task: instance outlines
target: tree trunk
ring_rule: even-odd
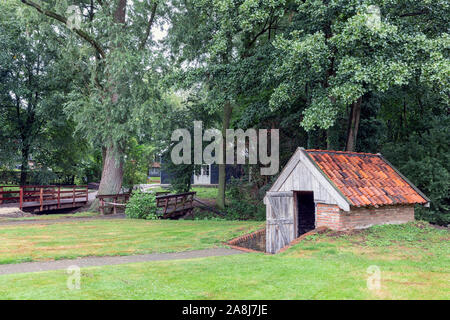
[[[123,170],[123,153],[116,147],[111,146],[106,148],[106,152],[103,167],[101,180],[99,188],[99,194],[118,194],[122,186]]]
[[[29,151],[29,147],[26,146],[22,148],[21,153],[21,166],[20,181],[20,185],[25,185],[27,184],[28,170],[29,166],[28,165]]]
[[[218,165],[219,174],[218,189],[218,193],[216,201],[217,205],[220,209],[225,209],[225,199],[226,177],[226,143],[225,139],[226,135],[226,131],[229,127],[230,122],[232,113],[232,108],[230,102],[227,102],[224,107],[223,116],[222,128],[223,146],[222,155],[223,163]]]
[[[120,192],[122,186],[123,178],[124,153],[121,149],[113,145],[106,146],[108,147],[102,146],[103,168],[98,193],[99,195],[112,194],[116,194]],[[114,22],[117,24],[125,24],[126,14],[126,8],[127,0],[118,0],[118,3],[114,13]],[[114,96],[117,95],[117,88],[113,86],[108,93],[108,89],[106,94],[110,94],[112,102],[114,100]],[[99,205],[96,199],[89,209],[93,210],[97,210]],[[115,46],[120,47],[120,42]],[[106,209],[104,212],[109,213]]]
[[[120,192],[122,186],[123,174],[123,167],[124,163],[123,156],[123,152],[119,148],[112,146],[108,146],[106,150],[104,158],[102,174],[99,188],[98,193],[99,195],[112,194],[116,194]],[[98,210],[98,201],[94,201],[94,202],[91,206],[91,210]]]
[[[355,149],[358,130],[359,126],[361,110],[362,97],[360,97],[352,104],[349,117],[347,136],[345,151],[354,151]]]

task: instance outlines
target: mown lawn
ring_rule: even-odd
[[[0,276],[0,298],[5,299],[280,299],[450,299],[449,253],[449,231],[437,230],[423,223],[412,223],[400,226],[381,226],[348,235],[331,233],[311,237],[282,254],[275,255],[253,254],[174,261],[163,261],[115,266],[94,267],[81,269],[81,290],[69,290],[66,285],[68,276],[65,271],[58,271]],[[380,290],[369,290],[367,286],[368,270],[372,266],[380,269],[381,285]]]
[[[18,225],[8,225],[0,226],[0,264],[44,260],[72,258],[84,256],[127,255],[160,252],[173,252],[208,248],[219,246],[225,241],[245,233],[251,232],[263,226],[262,222],[226,221],[181,221],[160,220],[154,221],[126,219],[116,219],[114,220],[74,221],[61,223]]]
[[[217,198],[218,190],[216,187],[193,187],[191,191],[193,191],[197,192],[196,196],[199,198],[204,199],[215,199]]]
[[[147,183],[152,184],[159,184],[160,182],[160,177],[150,177],[147,179]]]
[[[215,187],[194,187],[189,191],[193,191],[197,192],[196,197],[203,199],[216,199],[217,197],[218,189]],[[152,189],[156,192],[168,191],[170,189],[159,187],[158,188]]]

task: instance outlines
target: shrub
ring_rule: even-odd
[[[125,213],[128,218],[153,220],[160,217],[156,211],[156,203],[155,194],[151,193],[147,193],[139,191],[134,191],[129,200],[126,206]]]
[[[225,218],[228,220],[254,220],[261,221],[265,220],[265,207],[262,202],[257,199],[252,199],[250,190],[251,186],[241,181],[236,179],[232,179],[228,185],[227,192],[227,199],[229,200],[226,208],[227,214]]]
[[[450,224],[450,145],[448,142],[450,138],[450,130],[448,123],[450,120],[450,115],[445,117],[433,118],[427,121],[430,126],[429,130],[421,134],[411,134],[407,140],[403,142],[386,144],[383,149],[384,156],[417,186],[426,195],[431,199],[431,208],[425,208],[421,206],[417,206],[416,215],[416,219],[422,219],[435,224],[444,225]]]
[[[227,211],[226,220],[254,220],[261,221],[265,220],[265,206],[258,203],[256,204],[243,200],[231,199],[227,206]]]

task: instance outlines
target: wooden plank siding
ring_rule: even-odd
[[[302,148],[298,148],[297,150],[283,170],[278,178],[269,191],[272,192],[299,191],[314,191],[314,201],[317,203],[322,203],[335,204],[345,211],[350,211],[350,206],[348,202],[331,183],[317,167],[313,164],[311,160],[306,154]]]
[[[266,214],[266,251],[270,253],[275,253],[290,243],[296,236],[294,218],[294,199],[293,192],[268,192],[266,196],[267,197]]]
[[[264,198],[264,202],[266,206],[266,251],[269,253],[276,253],[282,248],[286,246],[298,236],[297,227],[297,206],[296,191],[312,191],[314,196],[314,201],[317,206],[318,203],[335,204],[345,211],[350,211],[350,206],[347,200],[340,193],[320,169],[315,166],[313,162],[306,153],[303,148],[298,148],[282,171],[277,179]]]

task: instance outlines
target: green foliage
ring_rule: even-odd
[[[134,191],[129,200],[126,206],[125,213],[128,218],[154,220],[160,217],[155,210],[157,209],[156,204],[155,194],[151,193],[146,193],[138,191]]]
[[[450,129],[449,124],[450,118],[448,115],[433,118],[429,123],[430,128],[421,134],[412,133],[404,142],[390,143],[386,144],[383,150],[383,154],[405,175],[420,189],[431,199],[431,208],[426,208],[418,207],[416,211],[417,217],[434,223],[446,225],[450,223],[450,148],[449,144],[450,138]]]
[[[227,189],[227,198],[228,200],[226,208],[226,214],[225,219],[230,220],[252,220],[261,221],[265,220],[265,213],[266,215],[265,207],[262,202],[251,198],[251,192],[248,191],[250,186],[243,183],[239,180],[235,179],[228,184]]]
[[[81,161],[77,163],[77,168],[79,168],[79,173],[76,180],[79,181],[76,183],[85,184],[91,182],[99,182],[101,177],[102,169],[102,156],[100,150],[90,147],[85,155]]]
[[[21,162],[26,169],[30,155],[40,166],[39,181],[49,181],[52,172],[62,172],[80,183],[99,180],[102,168],[102,149],[113,146],[124,163],[124,187],[145,181],[151,146],[170,153],[172,145],[171,134],[176,128],[192,128],[192,120],[202,120],[206,128],[219,127],[224,106],[230,104],[233,108],[231,128],[280,128],[280,160],[282,167],[298,147],[342,150],[345,144],[350,104],[361,97],[361,118],[355,150],[365,152],[381,152],[432,200],[430,209],[417,208],[417,216],[439,224],[448,224],[449,196],[448,106],[449,102],[449,8],[447,0],[382,0],[288,1],[254,0],[217,1],[211,0],[135,1],[126,8],[126,26],[113,22],[117,1],[94,2],[88,6],[86,1],[34,1],[44,8],[64,16],[69,5],[77,5],[83,13],[81,31],[92,40],[88,41],[55,20],[16,0],[3,0],[0,5],[0,161],[1,169],[11,169]],[[250,166],[253,185],[239,189],[243,196],[230,190],[229,213],[235,218],[254,218],[262,196],[276,177],[259,176],[259,166]],[[166,158],[162,168],[172,176],[172,187],[175,192],[189,191],[194,165],[173,166]],[[166,40],[157,44],[152,34],[157,26],[169,25]],[[143,39],[152,9],[157,2],[155,21],[148,39]],[[378,5],[381,16],[373,15],[369,5]]]
[[[443,18],[448,23],[448,4],[442,1],[437,1],[432,4],[428,1],[416,1],[414,6],[426,16],[432,12],[442,12],[439,18],[423,20],[420,14],[416,21],[409,20],[404,14],[408,7],[404,7],[400,2],[396,3],[381,1],[374,3],[367,1],[334,1],[330,3],[311,0],[298,2],[298,6],[288,32],[280,35],[274,43],[277,52],[274,58],[269,77],[279,82],[271,97],[271,105],[272,109],[283,108],[294,102],[299,96],[308,101],[307,107],[303,112],[302,126],[308,130],[318,127],[326,129],[332,126],[339,114],[346,111],[345,107],[368,93],[380,93],[409,84],[417,80],[428,86],[433,82],[441,89],[439,93],[443,99],[448,99],[447,79],[443,79],[443,73],[448,72],[449,60],[445,45],[448,41],[447,28],[441,23]],[[377,4],[380,9],[380,17],[374,16],[369,9],[370,4]]]
[[[265,206],[261,204],[255,204],[251,203],[241,200],[233,199],[229,199],[226,208],[227,213],[226,218],[228,220],[247,220],[264,221],[266,216]]]
[[[194,210],[194,214],[189,217],[187,217],[187,220],[195,220],[199,221],[203,220],[212,221],[216,221],[233,220],[231,219],[226,219],[226,217],[222,216],[210,211],[197,208],[195,209]]]
[[[62,167],[75,167],[71,160],[77,161],[76,156],[83,153],[83,142],[72,136],[73,130],[73,124],[68,122],[62,108],[67,98],[64,93],[73,82],[69,74],[62,72],[63,67],[59,62],[59,53],[55,48],[57,41],[53,36],[53,31],[47,26],[36,15],[25,15],[16,4],[10,1],[1,1],[0,6],[0,41],[2,45],[2,51],[0,55],[0,146],[1,150],[0,161],[12,167],[20,162],[23,171],[28,171],[28,161],[31,157],[39,162],[42,167],[51,167],[56,172]],[[52,160],[59,157],[60,167],[55,167]],[[2,157],[8,157],[7,161],[3,161]]]
[[[138,184],[142,184],[147,182],[148,169],[151,162],[152,156],[154,150],[152,146],[148,144],[141,143],[140,145],[137,140],[138,139],[132,138],[128,144],[128,147],[126,153],[127,155],[124,167],[123,186],[132,189],[134,185]]]
[[[195,165],[189,164],[181,164],[177,165],[172,162],[170,158],[170,153],[163,156],[163,160],[161,166],[161,170],[168,174],[170,181],[171,186],[170,187],[171,191],[175,193],[180,193],[189,192],[191,188],[192,177],[194,170]]]

